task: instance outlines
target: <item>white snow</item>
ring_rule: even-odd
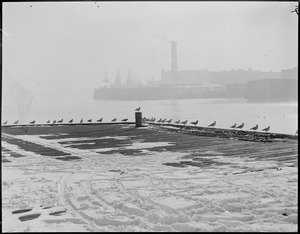
[[[230,162],[231,164],[207,168],[189,167],[182,168],[162,165],[167,162],[178,162],[189,153],[169,152],[156,152],[148,150],[154,147],[170,145],[169,142],[150,143],[146,142],[134,142],[130,145],[123,147],[110,149],[141,149],[145,155],[131,157],[127,155],[115,154],[99,154],[100,150],[65,148],[60,140],[49,140],[43,139],[38,136],[16,136],[16,137],[80,156],[83,160],[75,161],[62,161],[28,152],[2,141],[2,147],[15,151],[27,157],[10,158],[11,163],[2,163],[2,232],[80,232],[103,231],[129,232],[148,231],[194,231],[263,232],[298,231],[298,168],[274,161],[253,161],[246,157],[223,156],[217,152],[206,152],[208,158],[222,162]],[[17,218],[30,214],[41,214],[38,218],[22,222]],[[25,208],[33,208],[29,212],[12,214],[13,211]],[[62,212],[58,215],[49,215],[53,212]],[[276,171],[276,166],[283,169]],[[52,208],[42,209],[47,206]]]

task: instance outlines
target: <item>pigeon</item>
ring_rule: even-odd
[[[268,132],[270,130],[270,126],[269,126],[266,128],[262,129],[262,131],[264,131]]]
[[[80,123],[83,123],[83,118],[81,118]]]
[[[257,125],[253,127],[249,130],[255,130],[255,132],[258,128],[258,125],[256,124]]]
[[[47,120],[49,121],[45,122],[49,124],[50,122],[50,120]]]
[[[179,120],[174,123],[178,124],[180,123],[180,120]]]
[[[198,120],[194,122],[191,122],[191,124],[196,125],[198,124]]]
[[[141,108],[142,107],[138,107],[138,108],[134,110],[138,112],[139,112]]]
[[[35,120],[34,120],[30,122],[30,124],[34,124],[35,122]]]
[[[2,124],[6,125],[7,123],[7,121],[6,121]]]
[[[125,122],[129,119],[127,118],[125,119],[120,120],[123,122]]]
[[[56,122],[58,123],[62,123],[63,121],[63,119],[62,119],[58,121]]]
[[[96,121],[98,122],[102,122],[103,118],[101,118]]]
[[[234,125],[230,126],[230,128],[236,128],[236,122]]]
[[[56,120],[54,120],[52,124],[55,124],[56,122]]]
[[[92,119],[90,119],[86,121],[91,122],[92,122]]]
[[[244,127],[244,123],[242,123],[242,124],[236,127],[237,128],[243,129],[242,128]]]
[[[172,121],[172,119],[167,120],[166,122],[170,124]]]
[[[208,126],[210,127],[214,127],[216,125],[216,121],[213,122],[213,123]]]
[[[185,124],[183,125],[187,124],[188,121],[186,120],[180,123],[183,124]]]
[[[73,123],[73,119],[72,118],[69,122],[69,123]]]
[[[18,120],[14,122],[14,124],[18,124],[19,120]]]
[[[115,118],[110,121],[115,122],[116,122],[117,118]]]

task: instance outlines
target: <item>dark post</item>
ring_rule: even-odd
[[[135,117],[136,127],[142,127],[142,112],[135,112]]]

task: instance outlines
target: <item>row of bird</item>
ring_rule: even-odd
[[[160,119],[156,121],[156,123],[162,123],[162,124],[166,123],[170,124],[172,121],[172,119],[167,120],[166,118],[162,119],[161,117]],[[243,129],[244,127],[244,123],[237,125],[236,123],[231,126],[228,128],[239,129]],[[152,118],[148,118],[144,117],[143,120],[143,122],[155,122],[155,120],[157,119],[153,117]],[[188,122],[187,120],[183,121],[178,120],[173,123],[178,124],[186,125]],[[51,123],[53,124],[59,124],[63,123],[63,119],[61,119],[57,121],[55,120]],[[254,130],[254,131],[258,130],[258,125],[257,123],[254,127],[250,128],[250,130]],[[216,125],[216,121],[214,121],[214,122],[208,125],[208,127],[215,127]],[[270,126],[267,127],[262,129],[262,131],[268,132],[270,130]],[[191,122],[189,123],[196,126],[197,125],[199,121],[197,120],[197,121]],[[101,123],[103,120],[103,118],[101,118],[96,121],[96,122]],[[128,118],[125,118],[120,121],[124,122],[128,121]],[[12,124],[16,125],[19,123],[19,119]],[[32,121],[28,123],[33,125],[35,124],[35,120]],[[117,120],[117,118],[115,118],[110,121],[112,122],[116,122]],[[73,124],[73,119],[72,119],[67,122]],[[83,119],[82,117],[79,123],[84,123]],[[88,119],[87,122],[91,123],[92,121],[92,119]],[[6,120],[3,124],[5,125],[9,122],[7,121]],[[45,123],[50,124],[50,120],[49,120]],[[298,130],[297,130],[295,134],[298,134]]]
[[[170,124],[172,121],[172,119],[167,120],[166,118],[162,119],[161,117],[158,121],[157,119],[157,123],[163,123],[161,124],[168,123]],[[236,123],[231,126],[230,127],[230,128],[237,129],[243,129],[244,127],[244,123],[237,125]],[[155,122],[156,118],[153,117],[149,118],[144,117],[143,120],[143,122]],[[186,125],[188,122],[188,120],[182,121],[178,120],[173,123],[177,124],[181,124]],[[55,119],[52,123],[52,124],[56,124],[63,123],[63,119],[61,119],[57,121]],[[208,125],[208,127],[215,127],[216,125],[216,121],[214,121],[214,122]],[[249,129],[251,130],[255,130],[254,131],[258,130],[258,124],[255,124],[257,125]],[[262,131],[268,132],[270,130],[270,126],[267,127],[262,129]],[[198,120],[189,123],[196,126],[198,124]],[[141,107],[139,107],[134,110],[138,113],[141,109]],[[103,118],[101,118],[96,121],[100,123],[103,121]],[[125,118],[120,121],[124,122],[128,121],[128,118]],[[117,118],[115,118],[110,121],[112,122],[116,122],[117,120]],[[35,124],[35,120],[34,120],[29,123],[30,124]],[[91,123],[92,121],[92,119],[88,119],[87,122]],[[84,123],[83,118],[81,118],[80,123]],[[73,123],[73,119],[72,119],[68,121],[70,122],[68,123]],[[16,125],[19,123],[18,119],[14,124]],[[50,120],[49,119],[46,123],[50,124]],[[5,121],[4,124],[5,126],[7,123],[7,121]],[[298,130],[297,130],[295,134],[298,134]]]
[[[170,124],[172,121],[172,119],[167,120],[166,118],[162,119],[161,117],[157,122],[158,123],[163,123],[161,124],[168,123]],[[234,125],[230,126],[230,128],[237,129],[243,129],[244,127],[244,123],[238,125],[235,123]],[[182,121],[178,120],[173,123],[177,124],[181,124],[185,125],[189,122],[187,120],[180,122]],[[153,118],[144,118],[144,121],[149,122],[155,122],[156,119],[152,117]],[[208,127],[215,127],[216,125],[216,121],[214,121],[214,122],[208,125]],[[264,131],[268,132],[270,130],[270,126],[267,127],[262,129],[262,131]],[[255,124],[257,125],[251,128],[249,129],[251,130],[258,130],[258,124]],[[198,119],[197,121],[191,122],[190,122],[191,124],[196,126],[198,123]]]
[[[53,120],[52,124],[58,124],[63,123],[63,119],[61,119],[57,121],[55,120]],[[100,123],[103,121],[103,118],[101,118],[96,121]],[[128,118],[124,118],[126,119],[123,119],[120,121],[124,122],[128,121]],[[19,119],[12,124],[17,125],[19,123]],[[34,125],[35,124],[35,120],[34,120],[30,122],[28,123]],[[112,122],[116,122],[117,120],[117,118],[115,118],[110,121]],[[84,121],[82,117],[79,123],[83,123]],[[69,123],[73,123],[73,119],[72,119],[67,122]],[[91,123],[92,121],[92,119],[88,119],[87,122]],[[3,124],[5,125],[9,122],[7,121],[6,120]],[[50,124],[51,121],[49,120],[45,123]]]
[[[63,123],[63,119],[61,119],[57,121],[55,120],[53,120],[52,124],[56,124]],[[137,112],[139,112],[141,109],[141,107],[139,107],[134,110]],[[103,121],[103,118],[101,118],[96,121],[100,123]],[[128,121],[128,118],[124,118],[126,119],[123,119],[120,121],[124,122]],[[19,123],[19,119],[12,124],[17,125]],[[116,122],[117,120],[117,118],[115,118],[110,121],[112,122]],[[34,120],[30,122],[28,123],[30,124],[35,124],[35,120]],[[92,121],[92,119],[88,119],[87,122],[91,123]],[[83,123],[84,122],[82,118],[81,117],[80,123]],[[73,119],[72,119],[68,121],[70,122],[68,123],[73,123]],[[3,124],[5,125],[9,122],[7,121],[6,120]],[[49,120],[45,123],[50,124],[50,120]]]

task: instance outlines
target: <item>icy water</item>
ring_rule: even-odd
[[[51,106],[37,103],[39,102],[33,100],[29,113],[23,113],[20,107],[2,110],[2,124],[6,119],[10,125],[18,119],[25,123],[34,120],[38,123],[46,123],[47,120],[58,120],[63,118],[65,123],[73,118],[74,122],[79,122],[82,117],[85,123],[89,118],[94,122],[103,116],[103,122],[109,122],[116,117],[118,122],[124,118],[128,118],[130,122],[135,120],[135,108],[141,107],[142,116],[149,118],[154,117],[157,119],[162,118],[173,119],[173,121],[182,120],[180,121],[188,120],[188,124],[192,121],[198,120],[198,126],[207,126],[214,121],[216,121],[216,127],[223,128],[227,128],[235,123],[239,124],[244,123],[245,125],[244,129],[248,130],[252,127],[258,124],[260,130],[270,125],[270,132],[279,133],[294,134],[298,128],[298,102],[266,103],[249,103],[243,99],[198,99],[176,100],[135,101],[102,101],[89,99],[79,102],[61,102]]]

